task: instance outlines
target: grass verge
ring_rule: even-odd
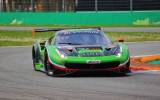
[[[37,33],[34,39],[32,37],[32,32],[30,31],[10,31],[0,30],[0,46],[17,46],[28,45],[32,45],[34,41],[39,40],[44,40],[48,38],[53,35],[54,35],[54,32],[47,32],[41,33]],[[114,40],[119,40],[117,39],[122,38],[127,42],[131,42],[148,41],[160,41],[160,33],[151,33],[135,32],[107,32],[109,33],[105,33],[109,36]]]
[[[27,41],[29,42],[25,41],[14,41],[4,40],[0,40],[0,46],[26,46],[34,44],[33,43],[33,41]]]
[[[160,33],[148,32],[147,33],[143,32],[108,32],[107,34],[112,38],[114,39],[112,40],[116,40],[120,38],[124,39],[126,42],[135,42],[150,41],[160,41]]]

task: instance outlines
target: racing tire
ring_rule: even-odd
[[[130,69],[130,58],[129,60],[126,64],[126,68],[124,69],[123,69],[122,73],[126,74],[127,73],[131,72]]]
[[[35,71],[39,71],[36,69],[36,63],[40,62],[39,61],[36,57],[36,53],[33,47],[32,55],[33,63],[33,67]]]
[[[44,61],[44,65],[47,77],[48,76],[55,76],[57,71],[55,70],[53,66],[49,63],[48,55],[45,49],[45,56]]]

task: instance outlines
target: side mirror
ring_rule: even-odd
[[[124,42],[124,39],[118,39],[118,42]]]

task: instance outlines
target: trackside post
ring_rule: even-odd
[[[35,33],[35,28],[33,28],[32,31],[32,36],[33,40],[35,37],[36,31]]]

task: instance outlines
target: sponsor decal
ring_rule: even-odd
[[[100,64],[102,62],[99,60],[87,60],[87,64]]]

